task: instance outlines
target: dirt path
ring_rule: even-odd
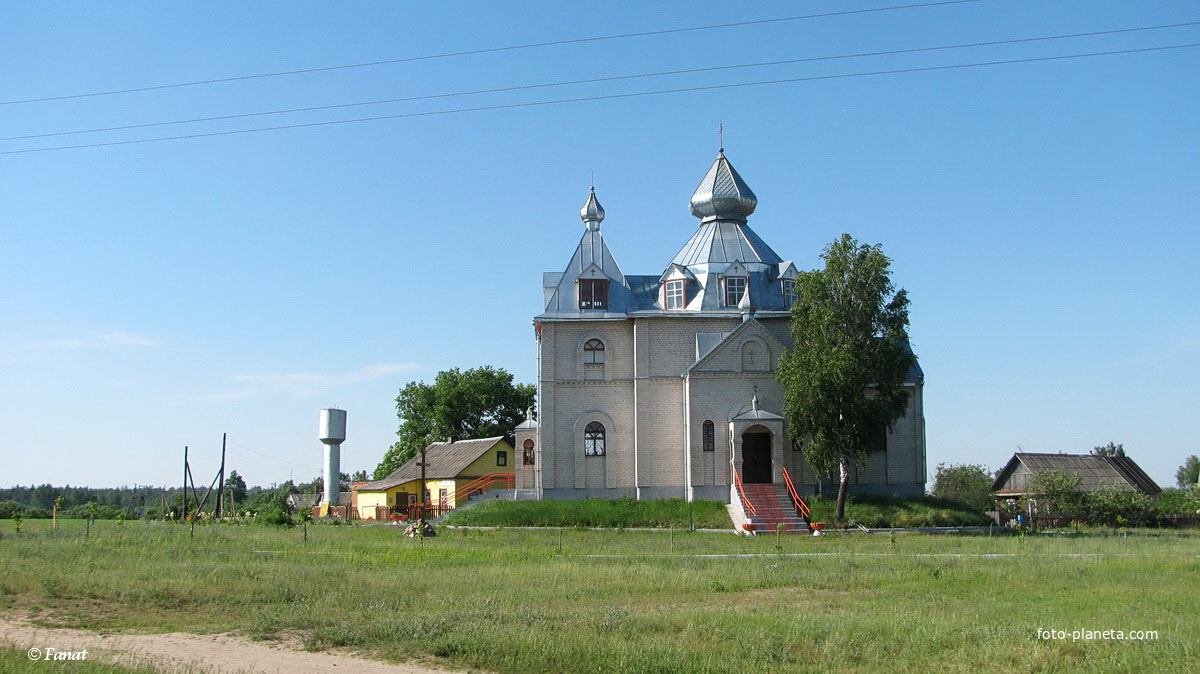
[[[290,674],[336,672],[372,674],[447,674],[447,670],[434,669],[416,665],[394,665],[336,653],[310,653],[285,646],[228,635],[201,635],[177,633],[144,635],[102,634],[80,630],[38,627],[21,620],[0,619],[0,642],[9,642],[22,651],[37,647],[43,654],[47,648],[65,651],[89,651],[87,659],[129,664],[143,664],[167,672],[211,672],[215,674]]]

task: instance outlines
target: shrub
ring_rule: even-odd
[[[939,498],[960,502],[978,510],[994,509],[995,501],[992,490],[993,479],[983,465],[949,465],[942,463],[937,466],[932,494]]]
[[[259,513],[256,518],[256,522],[267,525],[282,526],[290,527],[295,525],[295,521],[291,515],[283,509],[275,508],[271,508]]]
[[[1153,500],[1144,494],[1133,491],[1107,487],[1086,493],[1082,499],[1081,514],[1084,520],[1095,525],[1118,526],[1147,526],[1158,523],[1158,511]]]

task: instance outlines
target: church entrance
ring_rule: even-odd
[[[744,483],[772,483],[771,456],[771,434],[767,432],[746,431],[742,436],[742,479]]]

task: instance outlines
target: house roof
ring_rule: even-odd
[[[993,486],[993,491],[1001,491],[1018,464],[1022,464],[1034,475],[1051,470],[1059,470],[1080,479],[1079,488],[1085,492],[1107,487],[1130,489],[1149,494],[1161,493],[1161,488],[1129,457],[1108,457],[1086,454],[1016,453],[997,477]]]
[[[425,473],[426,479],[450,479],[458,477],[464,469],[497,444],[505,441],[501,435],[497,437],[457,441],[452,443],[436,442],[426,447],[426,456],[427,464]],[[370,482],[357,489],[361,491],[381,491],[421,478],[420,462],[421,456],[418,454],[383,479]]]

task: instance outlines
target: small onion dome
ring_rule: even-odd
[[[727,159],[722,150],[691,198],[690,212],[703,221],[722,220],[730,220],[744,222],[749,215],[753,213],[757,205],[757,198]]]
[[[580,214],[581,219],[585,222],[591,222],[600,223],[605,218],[605,211],[596,198],[594,185],[591,189],[589,196],[585,204],[581,209]]]

